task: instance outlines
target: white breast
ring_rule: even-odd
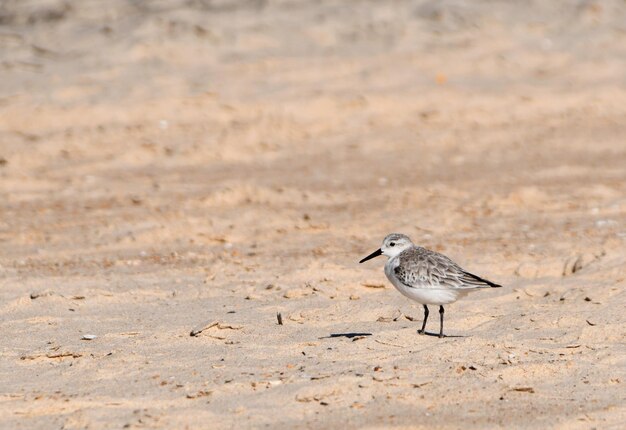
[[[467,291],[442,287],[441,285],[421,284],[416,284],[409,287],[403,284],[395,275],[394,270],[399,263],[399,259],[395,257],[389,259],[385,265],[385,273],[387,277],[397,290],[405,296],[421,304],[432,305],[443,305],[453,303],[461,297],[467,294]]]

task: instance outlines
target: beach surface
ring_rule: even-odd
[[[626,421],[626,8],[624,1],[323,1],[241,0],[105,1],[5,0],[0,7],[0,429],[233,428],[496,428],[619,429]],[[391,232],[406,233],[418,244],[445,254],[469,271],[505,287],[478,291],[446,308],[445,339],[418,335],[423,308],[400,295],[383,276],[384,256],[358,265]],[[427,332],[439,331],[437,308],[432,306]]]

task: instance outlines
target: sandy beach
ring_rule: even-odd
[[[626,6],[623,1],[401,1],[207,0],[131,1],[4,0],[0,12],[0,429],[26,429],[437,428],[620,429],[626,421]],[[444,253],[467,269],[505,287],[476,292],[446,308],[446,339],[418,335],[423,309],[399,294],[384,277],[382,257],[358,265],[391,231],[409,235],[416,244]],[[438,331],[438,315],[433,307],[427,331]]]

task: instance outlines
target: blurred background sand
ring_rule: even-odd
[[[210,0],[132,1],[3,0],[0,4],[0,423],[2,428],[399,428],[620,428],[626,420],[626,317],[626,4],[622,1],[351,1]],[[445,253],[469,270],[506,286],[472,295],[446,309],[446,332],[463,337],[440,339],[416,335],[422,312],[390,287],[382,271],[383,259],[357,265],[389,232],[404,232],[420,244]],[[211,325],[195,338],[189,331]]]

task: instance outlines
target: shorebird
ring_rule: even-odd
[[[466,271],[446,256],[431,250],[413,244],[408,236],[401,234],[394,233],[386,236],[380,248],[361,260],[359,264],[381,255],[389,257],[384,269],[386,276],[398,291],[407,297],[423,305],[424,313],[422,328],[418,330],[418,334],[425,334],[426,323],[429,315],[428,305],[439,305],[440,323],[439,337],[443,338],[444,305],[450,304],[471,292],[483,288],[498,288],[502,286]]]

